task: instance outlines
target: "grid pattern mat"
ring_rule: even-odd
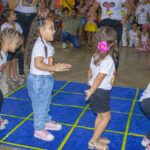
[[[10,121],[5,130],[0,131],[0,144],[2,144],[13,147],[17,147],[23,149],[42,150],[46,149],[47,150],[87,150],[87,144],[91,137],[93,133],[94,121],[96,117],[93,113],[89,105],[85,100],[85,96],[84,92],[87,88],[86,84],[62,81],[55,81],[55,84],[53,93],[53,97],[51,105],[51,114],[54,120],[60,122],[63,126],[62,130],[58,132],[51,132],[55,137],[54,141],[48,142],[42,141],[33,137],[34,128],[33,127],[33,115],[32,111],[31,102],[29,99],[26,87],[25,85],[21,86],[5,96],[4,104],[2,111],[2,116]],[[141,141],[144,136],[148,131],[148,127],[150,127],[150,122],[144,115],[140,108],[139,98],[143,90],[139,89],[130,88],[122,87],[113,87],[111,94],[111,106],[112,118],[107,128],[102,136],[109,138],[111,142],[108,149],[113,150],[145,150],[141,145]]]

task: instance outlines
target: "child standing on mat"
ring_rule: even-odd
[[[2,74],[5,68],[5,66],[7,62],[7,53],[10,52],[14,53],[19,45],[21,44],[23,40],[19,32],[16,31],[12,29],[7,29],[3,30],[0,34],[0,73]],[[5,125],[8,124],[8,120],[4,119],[3,120],[0,116],[0,130],[5,129]],[[1,89],[0,92],[0,114],[1,112],[1,111],[3,103],[3,95]],[[1,80],[0,82],[1,84]]]
[[[142,94],[141,99],[140,97],[141,107],[143,111],[147,116],[150,120],[150,82],[147,87]],[[143,137],[142,144],[145,148],[146,146],[146,150],[150,150],[150,130],[144,138]]]
[[[50,42],[53,41],[55,32],[53,18],[47,17],[41,17],[37,19],[37,23],[39,27],[39,35],[40,35],[37,39],[34,45],[32,52],[30,68],[30,72],[28,76],[27,82],[27,86],[28,92],[32,102],[33,113],[34,121],[34,137],[47,141],[52,141],[54,138],[54,136],[46,130],[54,130],[56,131],[61,130],[62,126],[58,123],[51,120],[51,116],[49,114],[51,100],[53,87],[54,83],[54,79],[52,75],[54,72],[69,71],[71,67],[71,65],[63,63],[53,64],[54,49],[52,46]]]
[[[96,52],[93,56],[91,60],[90,68],[88,72],[88,82],[90,87],[86,92],[86,99],[90,101],[89,102],[92,108],[93,112],[97,114],[97,117],[95,121],[95,126],[94,133],[88,144],[89,149],[101,149],[106,150],[108,149],[108,145],[110,142],[109,140],[105,138],[101,138],[101,136],[108,124],[111,118],[110,109],[110,91],[112,88],[113,83],[115,75],[115,66],[113,58],[114,53],[117,48],[117,34],[116,32],[113,28],[105,26],[107,27],[101,27],[96,34],[96,40],[95,38],[96,44]]]

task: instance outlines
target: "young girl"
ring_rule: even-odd
[[[138,47],[139,45],[139,41],[140,33],[138,29],[138,27],[136,23],[133,23],[132,28],[129,32],[129,46],[132,47]]]
[[[59,130],[63,127],[61,125],[51,120],[51,116],[49,116],[50,105],[51,101],[51,97],[54,81],[52,74],[55,72],[65,71],[69,71],[71,67],[71,65],[63,63],[63,64],[58,63],[54,65],[53,63],[54,49],[50,43],[52,40],[53,42],[55,32],[53,19],[49,17],[40,17],[37,21],[37,23],[39,27],[39,36],[34,45],[32,52],[30,68],[30,72],[28,76],[27,82],[27,86],[28,92],[32,102],[33,113],[34,121],[34,126],[35,130],[34,133],[34,137],[47,141],[50,141],[54,139],[54,136],[48,132],[46,131],[49,130]]]
[[[0,34],[0,48],[1,46],[0,53],[0,72],[3,72],[4,71],[7,60],[7,53],[10,52],[14,53],[17,48],[21,43],[23,41],[21,35],[16,31],[12,29],[7,29],[3,30]],[[9,123],[8,122],[8,120],[4,119],[3,120],[0,116],[0,129],[5,129],[5,124]],[[1,112],[1,111],[3,103],[3,95],[1,89],[0,92],[0,114]]]
[[[19,62],[19,66],[20,66],[20,65],[19,61],[20,62],[21,57],[18,56],[20,56],[20,52],[19,51],[21,50],[16,50],[18,51],[14,53],[8,52],[7,61],[8,61],[6,65],[6,71],[7,83],[11,85],[14,85],[14,82],[18,82],[17,81],[21,82],[23,81],[17,74],[17,67],[18,69],[17,65]],[[23,30],[22,32],[21,26],[17,23],[15,22],[16,18],[16,14],[15,14],[14,10],[10,9],[5,9],[2,14],[2,17],[7,21],[1,25],[1,31],[2,31],[7,28],[12,28],[21,33],[22,34]],[[19,73],[22,72],[23,72],[24,75],[24,71],[20,71],[24,68],[24,65],[22,65],[19,68]],[[11,76],[11,71],[12,73],[12,79]],[[19,74],[22,75],[22,74],[23,73]]]
[[[135,13],[137,20],[139,26],[141,26],[145,24],[148,24],[149,22],[150,9],[150,5],[146,2],[148,2],[148,0],[142,0],[141,4],[138,5]]]
[[[146,24],[142,26],[142,32],[140,38],[140,44],[138,48],[137,49],[137,50],[142,51],[150,51],[150,45],[149,41],[150,43],[149,33],[150,25],[148,24]]]
[[[87,24],[85,26],[85,31],[87,32],[88,42],[89,46],[93,46],[92,45],[94,41],[93,37],[95,33],[96,33],[98,29],[96,23],[93,21],[96,21],[97,15],[97,14],[92,12],[93,8],[92,5],[89,9],[89,10],[87,14]]]
[[[95,126],[94,133],[88,144],[89,149],[101,149],[106,150],[110,141],[109,140],[105,138],[101,138],[101,136],[108,124],[111,118],[110,109],[110,91],[112,87],[114,79],[115,71],[115,65],[112,57],[114,52],[117,47],[117,34],[113,28],[105,26],[107,27],[101,27],[96,34],[96,40],[97,46],[96,48],[97,50],[91,60],[90,68],[88,72],[88,81],[90,88],[86,92],[86,99],[90,101],[89,102],[93,110],[97,115],[97,117],[95,121]]]

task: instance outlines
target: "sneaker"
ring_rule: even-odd
[[[1,124],[1,121],[0,124],[0,130],[4,130],[6,128],[4,124]]]
[[[6,119],[0,118],[0,123],[5,125],[9,123],[10,122]]]
[[[40,130],[35,130],[34,135],[34,137],[45,141],[50,141],[54,140],[54,136],[50,133],[45,130],[39,131]]]
[[[49,130],[58,131],[62,129],[62,125],[54,121],[49,121],[51,122],[46,123],[45,128],[47,130]]]
[[[146,147],[147,144],[150,144],[150,140],[148,138],[144,137],[141,143],[142,145],[142,146]]]
[[[67,47],[66,43],[63,43],[62,46],[63,49],[66,49]]]

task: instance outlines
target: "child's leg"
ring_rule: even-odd
[[[3,101],[3,95],[1,89],[0,92],[0,114],[1,112]]]
[[[69,39],[70,36],[68,32],[62,32],[61,37],[61,39],[63,43],[62,44],[62,48],[66,48],[68,46],[66,44]]]
[[[12,68],[12,73],[13,79],[16,79],[17,77],[17,64],[18,60],[17,59],[13,59],[12,62],[12,66],[11,70]]]
[[[77,36],[71,35],[70,34],[70,39],[69,40],[73,45],[74,48],[80,48],[80,42]]]
[[[49,104],[49,96],[46,95],[49,95],[49,89],[47,89],[49,83],[50,82],[46,81],[46,77],[42,76],[34,75],[30,74],[28,77],[27,83],[27,87],[29,95],[31,99],[33,111],[34,124],[34,128],[35,130],[34,135],[35,137],[43,140],[50,141],[54,139],[54,136],[49,133],[45,130],[45,126],[47,119],[47,107]]]
[[[87,32],[88,44],[88,46],[91,46],[91,32]]]
[[[24,71],[24,53],[23,52],[19,52],[17,59],[18,57],[18,65],[19,71],[19,75],[24,75],[25,74]]]
[[[5,125],[9,123],[10,122],[6,119],[2,119],[0,115],[0,129],[0,130],[5,129]],[[2,91],[0,89],[0,114],[1,114],[2,107],[4,98],[3,97]]]
[[[111,116],[110,112],[105,112],[107,113],[99,113],[98,112],[97,117],[99,117],[98,122],[97,120],[97,125],[94,131],[94,134],[90,141],[93,143],[97,142],[99,139],[101,135],[104,131],[108,124],[111,118]]]
[[[133,44],[133,39],[130,39],[129,42],[129,46],[132,47],[134,43]]]
[[[11,80],[11,71],[12,65],[12,61],[8,61],[6,65],[6,75],[7,81],[10,80]]]
[[[92,32],[91,35],[92,47],[94,43],[94,34],[96,33]]]

